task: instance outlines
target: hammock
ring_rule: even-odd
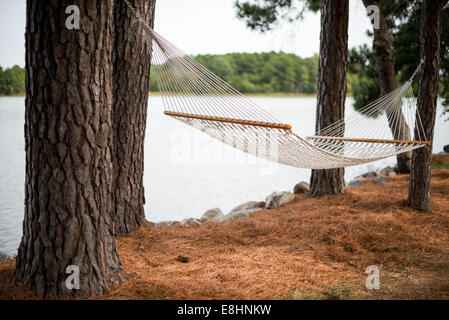
[[[431,144],[426,139],[417,111],[417,104],[411,88],[411,83],[418,70],[414,74],[404,85],[369,104],[350,116],[340,120],[321,130],[314,136],[302,137],[293,132],[290,125],[281,122],[186,54],[156,32],[142,19],[128,2],[124,0],[137,19],[148,33],[148,38],[152,43],[152,64],[165,108],[165,114],[193,127],[218,140],[242,151],[264,159],[295,167],[318,169],[328,169],[358,165],[382,159]]]

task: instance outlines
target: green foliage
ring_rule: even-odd
[[[303,59],[293,54],[269,52],[267,53],[232,53],[221,55],[213,55],[209,54],[201,55],[197,55],[194,59],[242,93],[298,93],[311,94],[316,93],[316,83],[318,67],[318,56]],[[150,91],[154,92],[158,91],[156,77],[152,76],[150,79]]]
[[[237,17],[245,21],[248,27],[254,30],[258,30],[262,32],[269,31],[274,24],[281,19],[286,20],[291,22],[295,20],[302,19],[305,8],[315,12],[319,10],[320,0],[243,0],[245,1],[236,0],[235,4],[237,11]]]
[[[422,1],[413,1],[401,0],[396,3],[390,4],[388,8],[380,8],[387,13],[388,20],[393,20],[397,23],[392,25],[392,45],[395,56],[395,67],[399,81],[404,82],[411,76],[420,60],[420,22]],[[440,73],[440,87],[439,94],[442,99],[446,114],[449,114],[449,6],[447,5],[443,8],[442,17],[442,23]],[[417,92],[418,88],[418,82],[415,78],[414,85],[414,91]]]
[[[354,299],[354,295],[353,294],[349,288],[343,287],[328,286],[324,292],[323,291],[323,295],[324,299],[329,300],[347,300]]]
[[[292,4],[292,0],[263,0],[262,4],[258,3],[244,2],[236,1],[237,14],[238,18],[246,20],[247,26],[253,29],[257,29],[263,32],[269,30],[270,30],[272,24],[278,19],[279,13],[279,8],[290,8]]]
[[[200,64],[209,66],[207,68],[215,74],[222,79],[227,82],[231,80],[233,76],[235,66],[233,65],[231,60],[226,58],[225,56],[219,55],[203,55],[201,56],[197,56],[196,59]]]
[[[381,10],[384,14],[390,29],[392,41],[392,47],[395,58],[395,69],[396,77],[399,83],[403,83],[409,79],[419,64],[420,60],[420,27],[421,7],[422,1],[397,0],[399,1],[381,2]],[[373,56],[370,50],[365,47],[350,50],[349,61],[349,72],[352,73],[352,93],[354,97],[356,109],[379,97],[380,92],[376,72],[376,64]],[[444,6],[442,22],[443,25],[441,47],[440,78],[440,87],[439,94],[442,99],[446,114],[449,114],[449,6]],[[418,76],[414,79],[413,88],[416,95],[418,91]]]
[[[354,48],[349,51],[348,62],[348,93],[354,95],[354,108],[359,111],[365,106],[376,99],[380,96],[380,87],[377,79],[375,59],[373,52],[365,45],[358,48]]]
[[[151,67],[150,74],[150,78],[149,91],[152,92],[157,92],[159,91],[158,82],[157,84],[157,79],[154,73],[154,69],[152,65]]]
[[[320,292],[320,291],[315,292],[307,295],[305,295],[301,288],[296,289],[293,293],[286,298],[288,300],[350,300],[355,298],[355,297],[350,288],[343,286],[327,286],[325,290]]]
[[[440,64],[441,75],[440,79],[440,83],[441,87],[440,94],[443,99],[443,105],[445,108],[445,114],[449,117],[449,7],[447,4],[444,10],[443,9],[442,26],[443,30],[442,35],[441,48],[442,58]]]
[[[10,68],[4,69],[0,66],[0,95],[5,95],[20,94],[25,92],[25,70],[16,65]]]
[[[419,63],[420,57],[420,47],[419,42],[421,9],[423,0],[416,1],[410,0],[396,0],[394,1],[379,1],[381,10],[389,27],[392,40],[392,47],[395,58],[395,65],[397,80],[401,83],[409,79]],[[278,20],[293,20],[302,18],[304,10],[318,11],[320,7],[320,0],[236,0],[237,17],[245,21],[248,27],[264,32],[270,29]],[[367,103],[379,97],[380,91],[375,70],[376,63],[372,58],[372,54],[368,55],[366,46],[351,50],[349,59],[348,92],[354,96],[355,108],[358,109]],[[442,22],[443,26],[441,47],[440,78],[440,95],[443,99],[443,105],[445,109],[445,113],[449,115],[449,4],[445,1]],[[413,87],[417,93],[417,83],[416,78]],[[367,32],[372,37],[372,29]]]
[[[432,168],[432,170],[439,169],[449,169],[449,163],[434,163],[432,162],[431,170]]]

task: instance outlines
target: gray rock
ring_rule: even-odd
[[[219,222],[223,220],[224,216],[224,215],[220,209],[218,208],[212,208],[214,209],[210,209],[205,212],[200,219],[201,222],[209,221],[210,222]]]
[[[228,214],[224,217],[224,221],[225,220],[233,221],[247,218],[251,214],[259,211],[263,208],[256,208],[254,209],[241,210],[239,211],[234,211]]]
[[[290,192],[285,191],[283,192],[274,192],[267,197],[266,200],[266,204],[265,209],[270,209],[275,208],[293,201],[295,199],[295,195],[294,194]]]
[[[370,172],[367,172],[363,174],[356,177],[355,179],[368,178],[372,178],[377,176],[377,172],[373,171],[368,171]]]
[[[367,172],[364,176],[365,178],[369,178],[376,177],[378,175],[376,171],[369,171],[371,172]]]
[[[362,184],[362,182],[360,180],[356,179],[352,180],[351,180],[348,185],[352,187],[355,186],[361,186]]]
[[[384,176],[381,176],[377,178],[375,182],[377,182],[375,183],[381,185],[385,184],[385,180],[386,180]]]
[[[386,167],[381,170],[380,169],[380,174],[387,176],[389,176],[391,172],[394,172],[392,167],[390,166],[388,166]]]
[[[229,214],[224,217],[224,221],[225,220],[233,221],[247,218],[249,215],[250,214],[246,211],[238,211]]]
[[[445,145],[443,148],[444,152],[449,153],[449,145]]]
[[[181,223],[182,226],[200,226],[203,224],[200,221],[200,220],[193,218],[187,218],[189,219],[184,219]]]
[[[169,225],[167,226],[170,227],[175,227],[180,225],[181,223],[178,221],[170,221]]]
[[[4,261],[8,260],[12,258],[13,257],[5,253],[0,252],[0,261]]]
[[[154,224],[155,227],[164,228],[173,227],[181,225],[181,222],[177,221],[163,221]]]
[[[308,183],[303,181],[301,182],[300,182],[294,186],[294,194],[307,193],[310,191],[310,187]]]
[[[245,203],[244,203],[232,209],[224,218],[224,220],[232,220],[230,221],[237,220],[247,218],[250,214],[259,211],[263,208],[265,208],[266,202],[262,201],[258,202],[259,201],[250,201]]]
[[[230,211],[228,215],[235,212],[251,210],[256,209],[264,208],[266,204],[267,203],[263,201],[257,202],[259,201],[251,201],[244,203],[234,208]]]

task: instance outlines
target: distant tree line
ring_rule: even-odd
[[[302,58],[294,54],[269,52],[266,53],[232,53],[220,55],[207,54],[194,56],[195,60],[210,70],[239,91],[243,93],[296,93],[313,94],[317,92],[318,55],[308,58]],[[157,83],[155,77],[151,77],[150,91],[157,92],[158,90]]]
[[[17,65],[12,66],[14,67],[3,69],[0,65],[0,95],[9,95],[25,93],[25,70]]]
[[[231,53],[219,55],[209,54],[194,56],[196,60],[242,93],[293,93],[316,94],[317,88],[318,54],[308,58],[302,58],[294,54],[269,52],[265,53]],[[349,50],[347,84],[347,94],[355,96],[354,107],[358,109],[381,96],[377,75],[375,59],[372,51],[366,44]],[[419,63],[419,55],[414,54],[418,49],[419,31],[414,29],[419,27],[410,23],[404,25],[396,34],[393,43],[393,48],[396,53],[396,67],[400,83],[406,81]],[[10,68],[4,69],[0,66],[0,95],[8,95],[25,93],[25,70],[17,65]],[[443,99],[443,105],[449,114],[449,55],[443,55],[441,65],[442,69],[440,79],[440,95]],[[150,80],[150,91],[159,92],[156,77],[152,76]],[[443,49],[449,46],[448,33],[443,33],[442,42]],[[415,50],[409,50],[403,44],[408,41]],[[443,30],[449,29],[448,21],[443,20]],[[443,10],[443,16],[448,15],[449,9]],[[414,82],[415,94],[417,93],[417,81]]]

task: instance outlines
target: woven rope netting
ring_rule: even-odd
[[[148,39],[152,42],[152,76],[155,75],[161,92],[166,114],[193,127],[218,140],[240,150],[261,158],[287,165],[304,168],[324,169],[351,166],[378,160],[428,145],[420,120],[416,115],[416,100],[413,96],[411,85],[412,78],[399,88],[378,99],[349,116],[321,130],[316,136],[301,137],[293,132],[290,125],[284,124],[267,112],[175,46],[147,25],[127,2],[130,9],[147,32]]]

